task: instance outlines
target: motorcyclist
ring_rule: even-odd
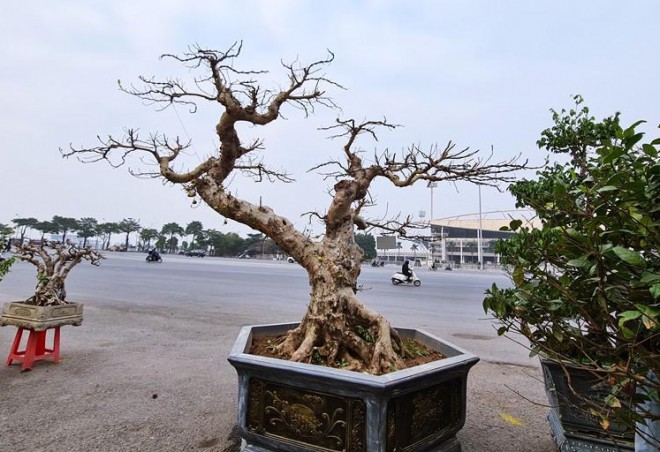
[[[412,271],[409,267],[409,263],[410,263],[408,259],[405,259],[402,268],[402,273],[405,277],[406,276],[408,281],[411,281],[413,275]]]
[[[158,261],[160,258],[160,256],[156,248],[154,248],[149,251],[149,258],[154,261]]]

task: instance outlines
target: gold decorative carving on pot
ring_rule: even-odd
[[[261,428],[262,422],[263,402],[264,382],[258,379],[251,379],[249,387],[249,398],[247,414],[247,428],[251,431],[256,433],[263,434],[263,429]]]
[[[393,452],[396,447],[396,436],[397,432],[396,427],[396,410],[391,408],[392,402],[388,403],[387,418],[387,431],[386,435],[387,441],[387,452]]]
[[[360,401],[351,401],[350,404],[351,419],[350,438],[349,446],[348,450],[352,452],[366,452],[366,419],[365,404]]]
[[[441,383],[427,388],[392,399],[388,404],[387,419],[387,451],[392,452],[402,450],[422,442],[430,442],[459,426],[463,418],[462,407],[462,384],[460,378]]]
[[[325,451],[340,451],[361,452],[365,451],[365,421],[366,411],[363,401],[300,389],[255,379],[250,382],[250,393],[248,398],[247,417],[248,429],[254,433],[278,438],[312,450]]]
[[[442,389],[437,386],[425,391],[421,391],[414,395],[412,405],[412,433],[411,438],[414,443],[428,436],[437,430],[437,426],[444,414],[444,407],[445,403],[442,396]]]

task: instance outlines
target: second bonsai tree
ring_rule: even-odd
[[[54,241],[47,241],[43,243],[34,244],[30,243],[15,245],[16,251],[15,255],[17,259],[31,264],[37,267],[37,282],[34,294],[23,303],[38,306],[46,306],[67,304],[66,296],[65,281],[70,272],[75,266],[83,261],[88,261],[93,265],[98,266],[103,258],[101,254],[90,248],[81,248],[70,242],[63,243]]]

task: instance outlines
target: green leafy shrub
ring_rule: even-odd
[[[3,277],[9,272],[10,268],[16,259],[12,256],[7,258],[0,257],[0,281],[2,281]],[[9,240],[9,236],[13,230],[6,225],[0,224],[0,251],[5,249]]]
[[[644,134],[638,131],[641,121],[622,129],[618,114],[596,122],[580,97],[575,96],[576,109],[553,111],[554,126],[542,132],[538,145],[565,160],[561,154],[567,154],[569,160],[548,165],[537,173],[538,179],[517,181],[508,188],[517,200],[517,207],[533,208],[544,226],[540,229],[524,228],[519,220],[512,222],[509,229],[518,232],[510,240],[498,242],[496,249],[512,276],[513,286],[508,288],[493,287],[486,292],[483,309],[493,315],[500,325],[499,334],[518,333],[529,339],[532,355],[539,353],[551,359],[580,366],[600,376],[611,392],[600,404],[590,399],[591,414],[600,416],[602,428],[608,429],[611,418],[630,425],[654,416],[638,408],[643,401],[658,404],[660,385],[647,377],[660,370],[660,261],[658,252],[660,239],[660,164],[658,160],[659,139],[643,143]]]

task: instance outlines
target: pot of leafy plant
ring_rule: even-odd
[[[18,329],[6,362],[9,366],[14,361],[22,362],[22,370],[30,370],[34,361],[49,358],[55,362],[59,362],[60,327],[67,325],[79,326],[83,319],[83,304],[66,301],[65,280],[74,266],[85,260],[96,266],[100,264],[102,256],[91,248],[80,248],[73,244],[50,241],[42,244],[16,244],[15,258],[37,266],[37,284],[34,294],[24,302],[8,302],[4,304],[0,320],[0,326],[16,326]],[[47,330],[53,330],[53,345],[50,349],[46,347]],[[24,350],[20,350],[24,331],[28,331],[27,343]]]
[[[540,355],[547,390],[552,407],[549,418],[555,439],[562,450],[656,450],[660,444],[659,412],[660,386],[656,375],[660,366],[660,261],[658,253],[660,238],[658,203],[660,196],[660,167],[657,150],[659,139],[643,143],[644,134],[637,131],[641,121],[622,129],[619,114],[597,121],[582,104],[582,97],[575,96],[576,108],[553,113],[554,126],[544,131],[538,145],[555,154],[568,154],[569,161],[548,166],[538,172],[537,180],[522,180],[510,185],[510,191],[517,199],[517,207],[532,208],[542,223],[542,228],[531,229],[514,220],[509,227],[516,235],[497,244],[496,250],[511,273],[513,285],[507,288],[492,287],[487,292],[483,307],[500,323],[499,334],[519,333],[529,341],[531,353]]]
[[[215,105],[220,111],[215,130],[219,146],[203,163],[188,159],[190,143],[160,135],[140,136],[137,130],[129,129],[123,138],[106,137],[95,147],[60,150],[65,157],[75,156],[83,162],[108,161],[113,167],[130,161],[140,165],[150,159],[154,165],[130,169],[135,174],[160,178],[182,186],[195,205],[200,200],[226,218],[242,223],[272,239],[280,249],[308,272],[311,293],[307,311],[301,321],[287,326],[257,327],[242,332],[230,361],[236,366],[242,386],[239,392],[239,424],[250,451],[272,446],[278,450],[400,450],[398,443],[421,450],[437,446],[455,450],[461,446],[452,437],[462,425],[465,408],[465,375],[477,358],[428,334],[392,327],[387,319],[358,301],[358,282],[364,253],[355,240],[355,230],[377,229],[402,234],[413,225],[411,218],[368,219],[367,210],[373,203],[372,184],[377,180],[407,188],[418,182],[463,181],[494,186],[501,182],[512,182],[515,171],[526,167],[515,158],[500,162],[479,158],[478,152],[465,148],[458,149],[450,142],[444,149],[433,145],[426,150],[415,144],[397,153],[386,149],[367,157],[356,143],[364,137],[376,139],[376,131],[396,128],[385,120],[359,122],[341,118],[323,130],[344,141],[337,158],[315,166],[331,183],[326,191],[330,193],[329,208],[309,214],[310,222],[319,221],[321,229],[315,234],[312,225],[299,229],[295,223],[265,204],[261,196],[240,199],[242,175],[248,182],[294,182],[290,173],[265,165],[263,139],[240,140],[239,134],[253,132],[289,114],[288,107],[300,108],[306,116],[321,107],[337,108],[324,89],[342,87],[323,73],[335,55],[304,65],[298,62],[283,65],[289,81],[281,91],[272,91],[260,81],[267,72],[239,69],[236,62],[243,45],[237,42],[224,52],[194,47],[184,54],[163,56],[201,72],[189,89],[180,80],[143,78],[144,87],[123,88],[127,93],[164,107],[183,103],[195,111],[199,102]],[[446,354],[445,364],[425,363],[414,371],[404,365],[411,348],[404,346],[409,338],[428,344],[431,351]],[[248,354],[254,338],[277,334],[271,348],[276,358]],[[295,435],[274,447],[271,440],[284,435],[284,424]],[[349,439],[343,434],[348,421],[362,432]],[[322,445],[302,440],[325,435]],[[409,422],[413,415],[418,417],[413,424],[388,424],[389,420]],[[296,156],[288,155],[289,162],[307,153],[303,145]],[[447,368],[442,377],[435,374],[436,367]],[[291,146],[302,146],[298,137],[292,137]],[[396,441],[385,441],[391,428]],[[439,388],[444,381],[451,389]],[[411,425],[419,426],[419,431],[411,431]],[[398,439],[404,431],[409,439]],[[285,374],[295,367],[297,374]]]

